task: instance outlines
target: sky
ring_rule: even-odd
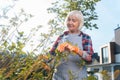
[[[96,30],[95,29],[91,31],[87,30],[86,33],[90,34],[92,38],[94,49],[94,51],[99,52],[99,50],[100,46],[101,46],[111,41],[114,37],[114,28],[115,30],[118,26],[116,25],[120,24],[120,15],[119,17],[120,11],[120,7],[119,3],[120,5],[120,0],[108,0],[110,1],[106,0],[101,0],[101,1],[97,3],[96,7],[96,11],[98,15],[98,20],[96,22],[99,28],[100,29]]]
[[[116,29],[118,27],[117,24],[120,24],[120,15],[119,17],[120,11],[120,0],[101,0],[101,1],[97,3],[96,7],[96,11],[98,15],[98,20],[97,20],[94,22],[98,24],[99,29],[87,30],[86,29],[84,30],[83,31],[91,36],[93,44],[94,51],[99,53],[99,50],[100,46],[101,46],[111,41],[114,37],[114,29]],[[29,22],[23,24],[20,28],[22,30],[26,32],[27,33],[29,33],[31,28],[32,28],[38,25],[43,25],[43,29],[42,27],[41,32],[45,32],[49,31],[47,29],[48,25],[47,24],[48,20],[54,17],[53,15],[48,14],[46,9],[52,5],[50,4],[54,1],[52,0],[20,0],[16,1],[16,3],[12,3],[11,0],[0,0],[0,8],[3,8],[8,4],[14,5],[15,4],[15,6],[13,10],[11,13],[8,13],[12,15],[13,14],[12,12],[13,12],[17,13],[20,8],[23,8],[25,11],[26,12],[30,13],[35,16],[34,17],[28,21]],[[0,24],[2,22],[6,22],[4,20],[0,20]]]

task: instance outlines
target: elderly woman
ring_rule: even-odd
[[[85,65],[81,66],[77,64],[80,63],[81,59],[87,62],[91,62],[92,61],[91,56],[93,53],[92,43],[91,38],[90,36],[82,32],[81,29],[84,23],[84,21],[83,14],[79,11],[75,10],[73,11],[72,11],[67,15],[65,23],[68,29],[68,31],[66,31],[61,35],[60,35],[54,44],[53,47],[50,52],[53,55],[55,55],[55,50],[58,48],[59,51],[63,52],[65,50],[69,50],[69,52],[74,50],[75,47],[72,47],[72,50],[71,49],[68,45],[69,44],[65,44],[64,47],[66,48],[61,51],[62,50],[59,50],[58,46],[62,43],[68,42],[68,41],[73,44],[70,46],[73,46],[77,45],[78,49],[75,51],[77,55],[75,55],[70,53],[67,58],[68,58],[67,60],[62,62],[57,68],[57,70],[54,74],[53,76],[53,80],[81,80],[85,79],[87,77],[87,73]]]

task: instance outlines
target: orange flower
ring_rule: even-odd
[[[46,63],[42,62],[42,68],[49,71],[51,70],[50,65],[49,67]]]
[[[50,71],[51,69],[47,64],[46,66],[45,64],[44,69]]]
[[[39,59],[42,60],[40,59],[48,60],[50,58],[46,55],[41,55],[37,58]]]
[[[49,57],[47,55],[43,55],[43,58],[46,60],[48,60]]]

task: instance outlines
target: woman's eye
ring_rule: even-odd
[[[68,21],[72,20],[70,19],[66,20]]]
[[[76,21],[75,19],[69,19],[67,21],[77,22]]]
[[[74,19],[71,20],[74,22],[76,22],[76,20]]]

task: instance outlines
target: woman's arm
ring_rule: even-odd
[[[92,41],[90,36],[86,36],[85,40],[84,38],[83,41],[83,51],[80,51],[80,53],[83,59],[85,59],[87,61],[92,61],[92,58],[91,57],[94,52],[93,53]]]
[[[64,35],[60,35],[55,42],[52,47],[50,51],[49,51],[51,55],[55,55],[54,56],[56,55],[55,52],[55,51],[59,43],[63,36]]]

